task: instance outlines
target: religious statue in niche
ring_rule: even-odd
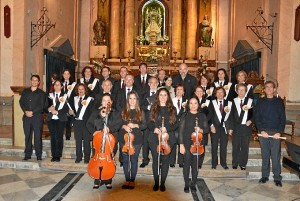
[[[210,25],[210,23],[208,15],[205,15],[203,20],[199,25],[199,46],[202,47],[211,47],[213,46],[212,33],[213,29]]]
[[[158,9],[148,10],[146,12],[146,16],[145,20],[146,26],[147,27],[145,31],[145,40],[149,42],[150,45],[156,45],[157,43],[158,42],[162,40],[161,31],[162,23],[161,12],[159,8]]]
[[[101,16],[95,21],[95,22],[93,26],[94,36],[93,41],[94,45],[105,45],[106,43],[106,25]]]

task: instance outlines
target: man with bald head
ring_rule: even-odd
[[[107,93],[111,95],[111,99],[112,97],[113,101],[115,101],[115,97],[112,96],[112,86],[113,88],[112,82],[109,79],[105,80],[104,80],[101,85],[101,92],[95,95],[95,107],[97,108],[101,105],[99,105],[101,102],[103,94]]]
[[[183,63],[179,65],[179,74],[175,75],[173,78],[173,87],[175,88],[178,84],[182,84],[184,86],[184,90],[185,92],[184,96],[186,99],[190,99],[193,95],[194,92],[197,85],[197,79],[193,76],[189,74],[188,73],[188,66],[184,63]]]

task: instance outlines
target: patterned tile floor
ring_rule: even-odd
[[[166,184],[167,192],[152,192],[153,180],[151,176],[138,176],[136,180],[136,188],[133,190],[125,190],[121,189],[124,179],[124,175],[116,175],[113,180],[113,190],[107,190],[104,185],[98,189],[92,189],[93,180],[85,173],[74,186],[63,196],[62,200],[71,201],[91,201],[95,200],[124,201],[148,201],[152,200],[169,201],[192,201],[194,199],[191,193],[187,194],[183,192],[183,187],[184,183],[182,177],[168,177]],[[208,189],[204,189],[208,193],[204,193],[203,188],[201,191],[203,200],[237,201],[244,200],[254,200],[273,201],[277,200],[288,201],[293,201],[300,200],[299,182],[285,181],[282,188],[276,187],[272,181],[265,184],[258,184],[258,180],[234,179],[205,179],[204,181]],[[39,200],[45,196],[50,191],[51,194],[53,187],[61,181],[66,178],[67,172],[39,171],[12,169],[0,169],[0,201],[22,201]],[[208,194],[212,195],[213,199],[209,199]],[[65,187],[60,185],[59,190]],[[197,187],[204,188],[203,185]]]

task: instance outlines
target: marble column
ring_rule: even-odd
[[[124,56],[127,57],[128,55],[128,51],[131,51],[131,55],[133,55],[134,46],[133,45],[134,26],[135,25],[134,20],[134,0],[126,0],[125,9],[125,23],[124,46]]]
[[[176,51],[177,53],[177,55],[176,55],[179,59],[181,56],[181,46],[182,20],[182,14],[181,16],[182,10],[182,1],[180,0],[173,0],[173,14],[172,25],[172,29],[169,31],[172,31],[172,55],[174,58],[173,52]]]
[[[196,57],[196,40],[197,22],[197,1],[195,0],[190,0],[188,1],[187,2],[187,25],[186,44],[186,57],[188,60],[192,60],[193,59]]]
[[[118,58],[119,56],[119,46],[120,20],[120,1],[118,0],[111,0],[111,9],[110,26],[110,57],[113,58]]]

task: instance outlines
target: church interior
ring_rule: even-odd
[[[61,163],[51,163],[51,146],[49,132],[45,123],[43,127],[43,161],[30,160],[22,161],[24,154],[24,135],[22,119],[23,113],[19,104],[22,90],[31,85],[30,76],[37,74],[41,77],[40,88],[48,93],[53,73],[62,74],[64,69],[69,69],[75,80],[82,78],[82,71],[86,65],[94,69],[96,78],[101,78],[101,69],[105,66],[109,66],[113,79],[120,80],[119,69],[125,65],[131,75],[139,75],[139,65],[146,62],[149,75],[156,76],[161,69],[169,76],[174,76],[179,73],[179,65],[185,63],[188,67],[188,72],[198,80],[203,75],[207,75],[212,83],[218,69],[225,69],[231,81],[236,83],[236,73],[243,69],[248,75],[248,82],[254,86],[254,93],[257,100],[263,93],[264,81],[274,81],[277,86],[277,93],[284,101],[287,120],[284,133],[287,140],[300,146],[300,93],[298,80],[300,76],[300,0],[63,0],[0,0],[0,11],[0,137],[0,200],[300,200],[299,172],[292,171],[287,167],[282,167],[283,188],[279,188],[270,183],[263,186],[258,183],[262,161],[260,153],[260,145],[254,133],[251,138],[247,171],[221,168],[211,171],[210,143],[208,143],[203,166],[199,173],[196,191],[192,191],[188,194],[183,192],[184,184],[181,167],[169,168],[166,192],[152,192],[152,175],[151,164],[138,170],[135,190],[125,190],[121,188],[123,181],[123,171],[118,162],[112,191],[102,187],[98,190],[93,189],[93,180],[87,175],[86,164],[75,164],[75,140],[72,132],[71,140],[65,141]],[[281,152],[283,157],[289,156],[284,140],[281,141]],[[228,149],[228,162],[232,159],[232,146],[229,138]],[[143,159],[140,153],[139,166]]]

